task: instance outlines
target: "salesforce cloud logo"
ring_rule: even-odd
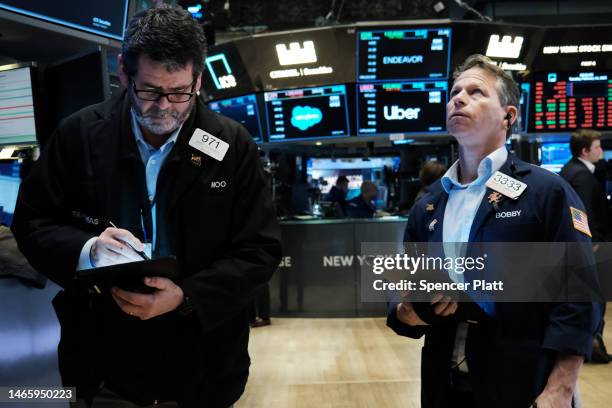
[[[322,113],[320,109],[308,106],[297,106],[293,108],[292,113],[291,124],[302,131],[304,131],[311,127],[312,127],[321,122],[323,117]]]

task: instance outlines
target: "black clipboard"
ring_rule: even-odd
[[[159,259],[139,261],[78,271],[75,280],[77,291],[93,294],[100,294],[109,293],[111,287],[116,286],[131,292],[150,294],[157,290],[144,284],[144,277],[164,277],[176,281],[179,275],[179,265],[175,257],[165,257]]]

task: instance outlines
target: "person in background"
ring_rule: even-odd
[[[348,190],[349,181],[346,176],[339,176],[337,179],[335,184],[330,190],[325,197],[325,201],[331,202],[334,207],[334,212],[336,217],[341,218],[346,215],[346,210],[347,202],[346,198]]]
[[[416,195],[414,203],[415,203],[425,195],[429,192],[429,187],[443,176],[447,169],[445,165],[441,162],[437,160],[431,160],[426,162],[422,168],[419,173],[419,178],[422,184],[422,187]]]
[[[611,216],[604,188],[594,175],[596,164],[602,159],[603,151],[601,147],[601,134],[594,130],[582,129],[572,134],[570,142],[572,157],[562,169],[560,175],[573,187],[585,206],[589,221],[589,227],[592,233],[592,242],[610,242],[612,233],[610,223]],[[603,339],[603,334],[605,307],[605,302],[602,306],[602,318],[600,327],[597,335],[593,341],[593,350],[590,362],[605,364],[610,363],[610,357],[607,352]]]
[[[347,216],[350,218],[372,218],[376,212],[376,208],[375,201],[378,194],[378,188],[372,181],[364,181],[361,186],[360,191],[360,195],[348,201],[346,206],[347,212]]]
[[[267,283],[256,290],[249,314],[250,322],[250,326],[253,328],[267,326],[271,324],[270,313],[270,293],[269,284]]]

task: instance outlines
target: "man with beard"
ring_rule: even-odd
[[[121,81],[127,90],[116,99],[86,108],[63,121],[54,133],[31,174],[21,186],[13,227],[20,248],[34,267],[64,288],[53,301],[62,330],[59,348],[60,369],[64,386],[77,387],[77,406],[128,406],[141,405],[229,407],[242,395],[248,375],[248,309],[254,289],[267,282],[280,260],[279,230],[255,143],[242,126],[207,109],[196,95],[200,88],[206,42],[201,28],[182,8],[156,8],[137,14],[129,24],[119,60]],[[134,250],[144,251],[149,243],[153,258],[175,256],[180,266],[179,278],[145,277],[143,283],[154,291],[150,295],[117,288],[95,295],[79,292],[74,282],[81,270],[123,263],[141,259]]]

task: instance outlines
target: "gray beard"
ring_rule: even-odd
[[[189,115],[193,106],[193,99],[188,102],[189,108],[183,114],[170,110],[162,111],[158,109],[156,105],[153,105],[144,115],[140,108],[135,102],[135,97],[131,90],[129,93],[131,103],[136,119],[140,126],[155,135],[161,136],[169,134],[176,130],[185,122]],[[173,120],[167,125],[162,125],[154,123],[152,119],[148,115],[152,114],[157,116],[161,113],[164,116],[170,116]]]

